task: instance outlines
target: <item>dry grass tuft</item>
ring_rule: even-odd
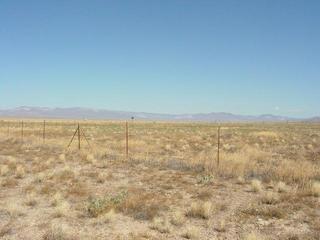
[[[67,226],[60,224],[52,224],[51,226],[42,237],[43,240],[74,240],[79,239],[74,235],[72,234]]]
[[[221,232],[226,232],[226,224],[224,220],[220,220],[215,228],[216,231]]]
[[[313,182],[311,186],[311,194],[316,197],[320,197],[320,182]]]
[[[277,204],[279,202],[279,198],[275,193],[271,192],[268,192],[264,194],[263,195],[260,200],[262,202],[260,203],[271,205]]]
[[[60,154],[58,158],[59,162],[65,162],[66,158],[65,154]]]
[[[238,176],[237,180],[237,184],[238,184],[240,185],[245,184],[245,182],[246,182],[244,177],[242,176]]]
[[[261,181],[256,179],[255,179],[251,181],[251,189],[252,191],[257,193],[262,191],[263,187]]]
[[[182,233],[182,237],[189,239],[198,239],[200,234],[199,229],[193,226],[188,226],[185,230],[183,234]]]
[[[9,214],[12,218],[16,218],[19,217],[24,216],[25,213],[24,212],[22,207],[16,203],[14,202],[10,202],[5,209]]]
[[[65,200],[60,200],[56,206],[55,207],[53,215],[55,218],[59,218],[70,215],[70,204]]]
[[[282,193],[288,192],[288,187],[284,182],[280,181],[276,186],[276,188],[275,188],[277,192]]]
[[[1,166],[0,167],[0,176],[7,176],[9,172],[9,167],[7,165],[3,165]]]
[[[265,239],[261,236],[253,232],[248,234],[247,234],[241,239],[246,240],[263,240]]]
[[[192,202],[191,207],[187,213],[187,216],[198,218],[209,219],[211,214],[212,208],[212,203],[208,201],[204,202],[201,202],[193,203]]]
[[[51,205],[52,206],[56,207],[62,200],[63,202],[63,197],[60,192],[56,192],[53,196],[52,198]]]
[[[175,213],[174,211],[171,219],[171,223],[176,226],[180,226],[184,224],[186,220],[185,217],[185,215],[180,211],[175,211]]]
[[[161,233],[169,233],[171,231],[171,227],[169,222],[167,218],[165,218],[155,217],[152,222],[151,226],[150,227],[151,229],[156,230]]]
[[[25,170],[23,166],[22,165],[18,165],[16,169],[15,176],[17,178],[22,179],[25,175]]]

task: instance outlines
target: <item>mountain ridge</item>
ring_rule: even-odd
[[[243,115],[224,112],[199,113],[191,114],[170,114],[154,113],[142,112],[120,111],[79,107],[74,107],[64,108],[58,107],[54,108],[44,107],[20,106],[20,107],[5,109],[0,109],[0,117],[34,118],[72,119],[80,119],[103,120],[122,120],[129,119],[132,117],[139,120],[155,120],[178,121],[189,121],[212,122],[260,122],[264,121],[269,122],[302,121],[316,122],[320,121],[320,117],[316,116],[311,118],[294,118],[269,114],[255,115]]]

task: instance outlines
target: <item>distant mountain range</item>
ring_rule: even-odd
[[[109,110],[76,107],[72,108],[55,108],[35,107],[23,106],[15,108],[0,110],[0,117],[30,118],[44,118],[67,119],[81,119],[104,120],[122,120],[129,119],[132,117],[139,120],[153,120],[176,121],[190,121],[213,122],[273,122],[296,121],[301,121],[320,122],[320,117],[316,117],[307,119],[302,119],[266,114],[257,116],[245,115],[239,115],[221,112],[214,113],[186,114],[162,114],[139,112],[113,111]]]

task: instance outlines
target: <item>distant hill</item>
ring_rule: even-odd
[[[320,123],[320,117],[315,117],[311,118],[305,120],[308,122],[315,122]]]
[[[34,107],[23,106],[15,108],[0,110],[0,117],[32,118],[49,118],[74,119],[111,120],[121,120],[133,118],[141,120],[155,120],[178,121],[183,121],[222,122],[273,122],[296,121],[320,121],[320,117],[316,117],[311,119],[298,119],[281,116],[272,115],[268,114],[256,116],[244,115],[237,115],[229,113],[220,112],[214,113],[186,114],[162,114],[139,112],[112,111],[108,110],[76,107],[72,108],[56,108]]]

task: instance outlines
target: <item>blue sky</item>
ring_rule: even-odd
[[[0,0],[0,108],[7,108],[25,105],[31,106],[64,107],[76,106],[122,110],[169,113],[226,112],[241,114],[259,114],[268,113],[291,116],[306,117],[320,114],[320,1],[272,0],[232,1],[150,0],[125,1],[81,0],[29,1]]]

